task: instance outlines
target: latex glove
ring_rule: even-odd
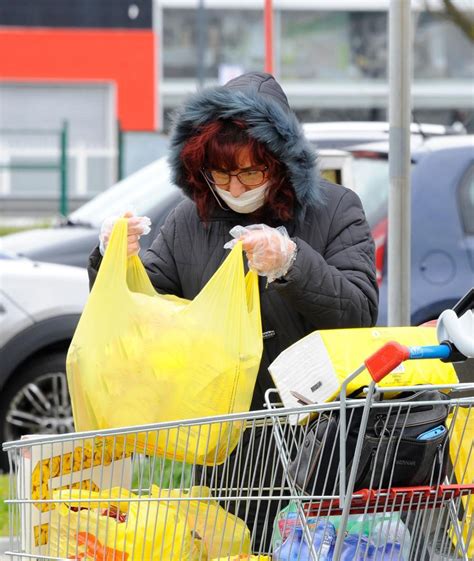
[[[245,227],[241,226],[236,226],[230,230],[230,233],[235,239],[225,244],[224,248],[231,248],[236,244],[238,240],[242,241],[243,248],[246,253],[250,269],[256,271],[259,275],[267,277],[268,282],[272,282],[277,279],[287,274],[296,257],[297,246],[290,238],[285,227],[272,228],[264,224],[258,224]]]
[[[128,225],[127,256],[136,255],[139,253],[140,249],[139,240],[142,235],[146,235],[152,230],[150,229],[151,221],[148,217],[137,217],[130,211],[128,211],[122,216],[128,219]],[[102,224],[99,236],[100,243],[99,248],[101,254],[104,255],[106,248],[108,244],[113,227],[115,223],[120,216],[107,217]]]

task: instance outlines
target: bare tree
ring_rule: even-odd
[[[471,42],[474,42],[474,10],[472,0],[466,0],[463,2],[460,0],[440,0],[444,9],[435,11],[432,6],[431,0],[426,0],[425,3],[427,11],[451,22],[458,27]]]

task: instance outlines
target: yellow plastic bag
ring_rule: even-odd
[[[77,560],[112,561],[179,561],[183,560],[197,561],[199,557],[196,539],[191,533],[184,517],[180,516],[173,505],[156,501],[138,501],[138,496],[124,489],[114,488],[107,492],[62,491],[53,493],[58,502],[57,507],[51,514],[48,555]],[[89,503],[76,501],[80,499],[98,499]],[[120,502],[113,499],[131,499],[131,502]],[[79,506],[83,509],[76,510]]]
[[[68,352],[67,369],[76,430],[92,430],[145,424],[247,411],[250,405],[262,352],[262,338],[257,274],[251,271],[244,277],[242,246],[238,243],[213,276],[193,301],[156,293],[139,258],[126,256],[127,222],[123,219],[117,221],[95,282]],[[199,464],[223,462],[238,442],[243,424],[217,423],[145,434],[132,443],[134,450]]]
[[[456,412],[455,419],[452,413],[448,418],[448,426],[450,429],[450,452],[451,460],[455,468],[455,472],[457,483],[462,484],[470,484],[474,483],[474,409],[461,407]],[[474,558],[474,496],[462,497],[463,506],[465,510],[464,516],[462,522],[462,533],[465,544],[467,547],[467,554],[470,559]],[[456,546],[457,541],[456,534],[452,528],[449,535]],[[454,418],[454,425],[451,429],[451,427]]]
[[[319,332],[328,350],[333,366],[341,381],[363,363],[365,359],[378,350],[387,342],[394,341],[407,346],[438,345],[435,327],[376,327],[345,330],[328,330]],[[410,360],[403,363],[391,373],[378,383],[381,387],[396,386],[409,386],[423,384],[440,384],[459,383],[453,364],[435,360]],[[348,386],[348,394],[363,385],[368,385],[371,379],[369,374],[366,370]]]
[[[93,559],[97,561],[130,561],[146,559],[152,561],[159,559],[163,561],[203,561],[225,555],[225,559],[234,558],[250,559],[251,539],[250,532],[245,523],[234,515],[225,511],[211,496],[210,489],[206,487],[192,487],[189,491],[165,489],[153,485],[150,496],[140,496],[118,487],[98,492],[79,490],[63,490],[54,492],[54,497],[58,502],[51,516],[48,554],[75,559]],[[183,501],[172,500],[182,497]]]
[[[193,535],[202,537],[202,549],[206,552],[209,559],[223,555],[232,556],[241,554],[242,558],[251,551],[251,537],[250,532],[244,521],[220,507],[216,501],[212,499],[210,488],[203,486],[192,487],[188,493],[178,489],[174,490],[162,489],[153,484],[151,491],[152,497],[162,497],[165,502],[167,498],[178,497],[189,499],[184,501],[176,503],[179,515],[185,517]],[[188,500],[194,496],[197,500]]]
[[[297,399],[292,395],[292,391],[296,391],[311,401],[319,403],[331,401],[339,394],[341,385],[345,378],[363,364],[365,360],[389,341],[394,341],[407,346],[437,345],[436,329],[432,327],[373,327],[316,331],[299,340],[281,353],[269,367],[270,372],[284,404],[289,407],[299,405]],[[453,365],[437,360],[410,360],[403,363],[378,383],[382,387],[426,384],[441,385],[459,382]],[[369,384],[372,378],[366,370],[349,383],[346,393],[350,394]]]

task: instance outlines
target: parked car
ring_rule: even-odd
[[[11,251],[35,260],[82,267],[86,267],[89,254],[97,243],[101,224],[106,217],[120,214],[128,210],[133,210],[138,214],[150,217],[152,224],[152,232],[141,239],[142,252],[146,250],[156,236],[167,215],[183,198],[181,191],[171,181],[167,159],[163,157],[127,177],[94,198],[69,215],[66,220],[51,228],[35,229],[8,235],[0,239],[0,250]],[[320,150],[318,162],[323,175],[331,181],[353,187],[354,180],[352,175],[351,156],[347,151],[333,150]]]
[[[385,121],[375,121],[371,122],[359,121],[353,122],[330,122],[304,123],[303,128],[308,139],[317,146],[327,148],[334,148],[345,149],[350,146],[356,144],[373,142],[388,141],[389,137],[389,123]],[[417,146],[423,143],[427,138],[458,134],[462,134],[466,132],[461,124],[457,127],[448,127],[443,125],[420,123],[411,123],[411,142],[412,146]]]
[[[88,295],[88,281],[86,269],[38,262],[5,253],[0,254],[0,441],[14,440],[27,433],[63,433],[73,431],[73,422],[65,372],[66,353]],[[0,468],[6,469],[6,455],[0,453]]]
[[[427,139],[422,145],[412,149],[412,163],[411,186],[412,193],[411,222],[411,323],[418,325],[437,318],[444,309],[452,307],[474,284],[474,136],[463,135]],[[378,323],[385,326],[387,322],[387,219],[389,185],[388,142],[356,146],[352,148],[355,183],[355,189],[361,198],[376,244],[376,263],[380,294],[379,314]]]

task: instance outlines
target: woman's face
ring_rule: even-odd
[[[252,161],[249,148],[245,147],[240,149],[237,155],[238,169],[233,170],[223,169],[210,170],[210,174],[214,182],[218,187],[227,191],[233,196],[237,198],[245,192],[262,186],[268,180],[267,167],[263,164],[257,164]]]

